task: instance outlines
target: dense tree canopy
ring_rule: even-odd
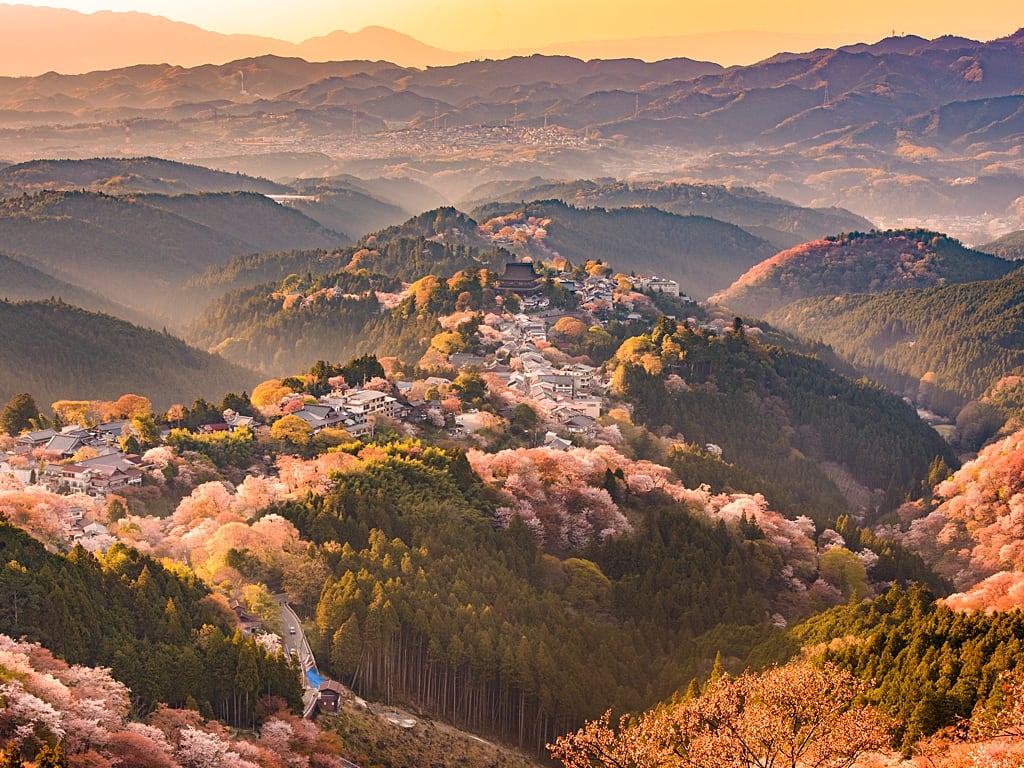
[[[7,523],[0,523],[0,544],[6,563],[0,572],[0,621],[8,633],[36,640],[70,662],[111,667],[118,678],[132,688],[134,710],[144,714],[161,702],[180,707],[192,701],[211,714],[239,724],[252,724],[258,697],[264,692],[284,698],[294,707],[300,706],[299,670],[284,655],[273,655],[235,631],[235,616],[194,577],[174,574],[154,560],[118,544],[98,560],[79,547],[65,556],[50,554],[37,541]],[[253,665],[243,682],[238,674],[240,658]]]

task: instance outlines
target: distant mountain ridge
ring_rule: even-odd
[[[532,179],[524,182],[509,181],[483,185],[466,196],[478,206],[494,200],[508,202],[556,199],[577,207],[609,207],[650,206],[682,216],[705,216],[735,225],[782,248],[845,230],[871,227],[871,222],[844,209],[809,209],[751,188],[669,181],[662,182],[622,181],[608,179],[560,181]]]
[[[337,31],[296,44],[279,39],[252,35],[215,33],[193,25],[143,13],[103,11],[88,14],[66,9],[0,4],[0,28],[5,29],[5,45],[0,54],[0,73],[13,76],[36,75],[46,72],[77,73],[123,67],[141,63],[195,66],[260,55],[298,56],[313,61],[352,59],[389,60],[408,66],[434,66],[455,63],[464,59],[463,55],[441,50],[389,29],[371,26],[354,33]],[[87,47],[81,46],[84,39],[91,41]]]
[[[990,253],[1001,258],[1012,260],[1019,260],[1024,259],[1024,229],[1009,233],[992,242],[977,247],[977,249],[983,252]]]
[[[578,266],[590,259],[600,259],[618,272],[660,276],[677,280],[681,291],[695,300],[701,300],[735,279],[738,275],[775,252],[773,244],[735,225],[705,216],[681,215],[648,206],[607,209],[601,208],[577,208],[559,200],[533,201],[525,205],[495,203],[474,211],[472,215],[497,237],[508,225],[521,226],[523,232],[534,232],[533,236],[509,244],[495,243],[540,261],[550,261],[557,255]]]
[[[80,287],[53,277],[43,271],[0,252],[0,299],[11,301],[40,300],[55,298],[93,312],[101,312],[119,317],[136,323],[145,322],[143,316],[130,310],[126,307]]]
[[[153,157],[131,157],[126,158],[54,159],[35,160],[0,168],[0,198],[45,190],[87,190],[109,194],[146,193],[180,194],[198,192],[231,192],[244,191],[265,194],[282,194],[290,191],[289,187],[266,180]]]

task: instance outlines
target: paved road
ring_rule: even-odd
[[[312,658],[299,618],[287,603],[287,597],[283,595],[276,595],[275,599],[280,607],[280,622],[282,630],[284,650],[289,654],[296,653],[306,669]]]
[[[318,695],[319,684],[313,682],[310,678],[319,679],[315,658],[304,633],[299,618],[287,603],[287,595],[283,594],[274,595],[274,599],[278,603],[280,612],[279,616],[282,629],[284,650],[287,654],[296,656],[300,661],[303,671],[302,682],[304,691],[303,695],[304,715],[309,716],[312,712],[315,701]]]

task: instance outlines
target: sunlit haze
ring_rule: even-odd
[[[635,0],[624,14],[622,2],[575,0],[520,0],[511,4],[481,3],[475,0],[380,0],[370,3],[359,0],[293,0],[285,3],[274,0],[179,0],[173,4],[158,0],[67,0],[58,3],[30,2],[25,4],[67,8],[87,13],[103,10],[146,12],[220,32],[264,35],[296,42],[337,30],[357,31],[371,25],[384,26],[410,35],[428,44],[453,51],[467,51],[538,48],[558,43],[691,35],[746,30],[791,35],[820,35],[824,44],[876,40],[893,34],[915,34],[930,38],[950,33],[987,41],[1011,33],[1024,24],[1018,0],[983,0],[966,6],[958,0],[910,0],[900,3],[871,0],[825,6],[811,0],[765,3],[758,0],[724,0],[720,2],[680,2],[676,0]]]

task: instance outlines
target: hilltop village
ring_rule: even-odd
[[[661,314],[652,298],[668,298],[679,308],[692,304],[676,281],[655,276],[617,275],[599,265],[583,276],[562,272],[553,279],[565,301],[557,308],[542,292],[542,281],[530,262],[509,262],[498,284],[505,297],[505,312],[459,312],[446,319],[447,333],[462,333],[459,351],[441,352],[434,344],[415,371],[430,373],[419,378],[387,375],[377,359],[368,356],[349,363],[364,363],[361,379],[350,381],[339,375],[327,378],[328,389],[314,398],[299,378],[269,380],[255,389],[252,398],[228,395],[232,408],[219,409],[201,400],[188,409],[177,405],[168,410],[166,423],[156,425],[145,398],[124,396],[143,403],[141,412],[98,423],[88,418],[24,431],[0,452],[0,480],[10,486],[39,487],[60,494],[83,494],[102,504],[112,496],[140,486],[159,468],[142,456],[155,445],[187,446],[191,439],[216,440],[233,434],[255,439],[265,450],[309,454],[319,435],[330,436],[321,448],[345,439],[370,439],[383,426],[411,436],[428,432],[433,441],[485,447],[498,431],[512,427],[528,446],[564,451],[576,446],[619,442],[614,425],[610,430],[598,420],[609,411],[609,374],[584,355],[570,355],[583,332],[600,333],[612,322],[629,328],[631,334],[648,330]],[[80,544],[90,551],[102,551],[115,542],[104,521],[71,504],[60,519],[64,544]],[[728,324],[723,319],[701,324],[693,316],[681,321],[710,334],[722,332]],[[275,473],[269,454],[262,462],[257,455],[245,474]],[[177,418],[188,412],[188,426]]]

